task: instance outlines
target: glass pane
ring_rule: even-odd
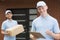
[[[37,16],[38,15],[30,15],[29,18],[30,20],[34,20]]]
[[[29,14],[37,14],[37,13],[36,9],[29,9]]]
[[[32,21],[30,21],[29,24],[29,26],[32,26]]]

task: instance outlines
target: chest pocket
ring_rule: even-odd
[[[40,22],[41,23],[36,23],[36,27],[35,25],[36,29],[36,32],[40,32],[43,28],[43,24]]]
[[[6,25],[6,29],[14,27],[16,24],[17,23],[7,23]]]
[[[53,26],[52,22],[47,21],[45,22],[40,22],[36,23],[36,30],[39,31],[37,32],[44,31],[48,30],[53,31]]]

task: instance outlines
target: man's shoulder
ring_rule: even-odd
[[[37,17],[37,18],[32,21],[34,22],[38,21],[39,17]]]
[[[7,23],[7,20],[5,20],[1,23],[3,24]]]
[[[57,19],[51,16],[50,15],[50,19],[55,22],[56,20],[57,22]]]
[[[18,22],[15,20],[13,20],[13,22]]]

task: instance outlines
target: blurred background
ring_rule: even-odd
[[[49,10],[48,8],[48,13],[54,17],[58,20],[60,26],[60,0],[0,0],[0,31],[1,31],[1,26],[2,22],[6,19],[4,14],[5,10],[11,10],[13,14],[13,19],[18,21],[18,24],[23,24],[24,26],[25,31],[22,33],[16,36],[17,37],[16,40],[30,40],[29,34],[30,28],[31,30],[31,25],[33,20],[41,14],[37,13],[36,8],[36,3],[39,1],[45,1],[47,3]],[[3,36],[5,36],[1,34],[1,32],[0,33],[0,40],[3,40]]]

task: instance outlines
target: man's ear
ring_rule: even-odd
[[[48,9],[48,6],[45,7]]]
[[[7,15],[4,16],[7,17]]]
[[[13,14],[12,15],[13,17]]]

